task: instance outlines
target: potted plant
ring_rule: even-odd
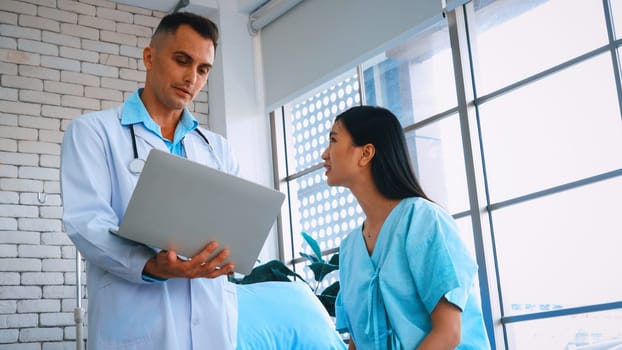
[[[338,270],[339,266],[339,253],[334,253],[328,260],[324,260],[319,245],[315,239],[305,232],[301,232],[303,237],[311,249],[311,254],[300,252],[299,254],[310,262],[308,266],[313,272],[315,282],[313,286],[302,277],[290,269],[282,262],[278,260],[272,260],[264,264],[257,266],[247,275],[242,278],[238,279],[234,277],[229,278],[232,282],[240,284],[247,284],[270,281],[279,281],[292,282],[291,278],[296,278],[301,280],[307,284],[314,292],[330,315],[335,317],[335,300],[339,290],[339,282],[337,281],[325,288],[320,290],[321,283],[330,272]]]

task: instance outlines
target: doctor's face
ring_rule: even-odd
[[[143,56],[147,74],[145,86],[146,93],[154,95],[159,107],[171,110],[180,110],[193,100],[206,83],[210,71],[213,65],[215,50],[213,43],[210,39],[205,39],[188,25],[181,25],[174,34],[164,33],[160,36],[153,39],[151,45],[144,50]]]
[[[333,125],[329,135],[329,145],[321,156],[324,161],[325,173],[328,185],[333,186],[342,186],[350,188],[350,185],[356,182],[360,173],[361,168],[358,164],[362,154],[362,147],[355,146],[352,138],[350,134],[340,121],[336,121]]]

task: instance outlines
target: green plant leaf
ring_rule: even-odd
[[[249,284],[270,281],[291,281],[290,276],[294,276],[307,283],[302,277],[290,269],[282,262],[278,260],[272,260],[264,264],[255,267],[250,273],[240,280],[234,281],[235,283],[242,284]]]
[[[322,255],[320,247],[316,240],[305,232],[301,233],[305,240],[309,245],[318,259],[319,261],[323,261],[322,259]]]
[[[335,307],[336,297],[339,291],[340,287],[339,281],[337,281],[332,284],[323,290],[323,291],[318,297],[318,298],[325,308],[329,314],[331,316],[335,317]]]
[[[320,262],[322,261],[318,260],[316,256],[300,252],[299,255],[305,258],[313,263],[314,262]]]
[[[329,315],[335,317],[335,302],[336,298],[332,296],[318,295],[318,298],[324,307],[327,311]]]
[[[330,264],[334,265],[339,266],[339,253],[336,253],[330,258],[329,263]]]
[[[337,281],[335,282],[326,288],[322,291],[321,295],[328,296],[336,297],[339,291],[340,287],[339,281]]]
[[[330,316],[335,317],[335,297],[319,295],[318,298]]]
[[[322,262],[314,262],[309,265],[309,267],[313,272],[315,281],[319,282],[329,273],[338,269],[339,267],[338,265],[334,265]]]

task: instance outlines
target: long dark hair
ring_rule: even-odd
[[[340,114],[335,118],[335,122],[340,121],[350,134],[353,140],[354,145],[359,146],[370,144],[375,146],[376,151],[371,164],[372,179],[381,194],[390,199],[401,199],[409,197],[421,197],[429,200],[420,185],[413,171],[404,133],[401,124],[395,115],[387,109],[375,106],[357,106],[349,109]]]

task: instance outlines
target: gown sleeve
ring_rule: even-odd
[[[111,162],[109,158],[110,148],[102,127],[81,117],[73,121],[65,132],[61,154],[61,189],[64,209],[63,218],[66,232],[78,249],[88,262],[121,278],[138,283],[149,283],[142,280],[142,271],[146,261],[155,254],[152,249],[111,234],[109,230],[118,227],[120,219],[118,213],[111,205],[113,189],[118,178],[110,175],[115,171],[110,169]]]
[[[345,288],[340,288],[335,301],[335,322],[336,330],[341,333],[351,332],[351,325],[344,306],[343,301],[346,296],[344,298]],[[347,244],[350,240],[348,235],[341,243],[339,255],[339,265],[340,285],[343,286],[346,281],[344,275],[348,274],[348,265],[345,261],[349,254]]]
[[[335,322],[336,326],[336,330],[341,333],[350,332],[351,327],[348,321],[348,319],[344,309],[343,310],[342,295],[341,290],[336,297],[335,308],[336,321]]]
[[[465,308],[469,293],[473,285],[477,266],[467,249],[459,237],[457,227],[452,217],[432,204],[412,211],[412,219],[407,237],[407,246],[411,248],[407,258],[410,270],[418,292],[422,299],[426,309],[430,314],[443,296],[450,302],[462,310]]]

